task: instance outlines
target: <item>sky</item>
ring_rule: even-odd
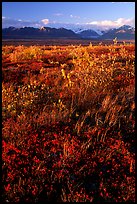
[[[38,28],[43,26],[48,27],[56,27],[54,28],[62,27],[71,28],[80,27],[93,28],[93,27],[105,29],[119,27],[125,24],[135,27],[135,2],[2,2],[2,28],[13,26],[14,27],[25,27],[23,26],[32,27],[38,27]]]

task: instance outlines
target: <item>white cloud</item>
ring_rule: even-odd
[[[42,23],[46,25],[49,23],[49,19],[45,19],[41,20]]]
[[[114,21],[109,20],[97,21],[93,21],[85,24],[90,25],[95,25],[101,27],[108,28],[115,27],[119,27],[123,25],[127,25],[134,26],[135,22],[133,18],[126,19],[122,18],[118,18],[118,19]]]
[[[53,15],[58,16],[63,16],[63,14],[61,13],[56,13]]]
[[[62,27],[68,28],[70,29],[73,27],[83,27],[86,29],[90,29],[95,28],[100,29],[104,30],[102,29],[116,28],[126,24],[127,25],[129,25],[135,27],[135,19],[133,18],[126,19],[124,18],[119,18],[114,21],[110,20],[97,21],[93,21],[85,23],[78,22],[74,23],[64,23],[57,21],[49,21],[49,19],[43,19],[39,21],[35,21],[19,19],[13,19],[6,17],[3,16],[2,19],[2,28],[11,27],[9,26],[18,27],[40,27],[44,26],[48,24],[48,26],[53,27],[57,27],[55,28]],[[74,17],[73,14],[72,17]]]
[[[48,19],[44,19],[41,21],[36,21],[26,20],[18,19],[14,19],[7,17],[2,17],[2,28],[11,27],[11,26],[16,27],[39,27],[43,26],[44,23],[44,25],[49,23],[49,20]]]
[[[79,16],[75,16],[71,14],[70,17],[73,18],[79,19],[81,17]]]

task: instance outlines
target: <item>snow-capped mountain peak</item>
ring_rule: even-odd
[[[121,29],[126,30],[132,29],[134,28],[128,25],[124,25],[118,28],[120,29],[123,30]]]

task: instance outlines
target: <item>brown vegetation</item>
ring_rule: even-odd
[[[135,201],[135,95],[135,61],[134,45],[125,43],[118,45],[116,41],[113,45],[101,45],[77,46],[73,45],[65,46],[3,46],[2,49],[2,174],[3,193],[2,196],[3,201],[16,202],[20,201],[25,202],[29,201],[33,202],[50,201],[74,202],[111,201],[118,202]]]

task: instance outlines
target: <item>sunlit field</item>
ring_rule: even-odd
[[[135,201],[135,44],[118,43],[115,39],[112,45],[92,45],[91,43],[87,46],[78,45],[58,46],[2,46],[2,183],[3,189],[2,198],[3,202],[46,202],[50,201],[63,202],[104,202],[102,201],[124,202]]]

